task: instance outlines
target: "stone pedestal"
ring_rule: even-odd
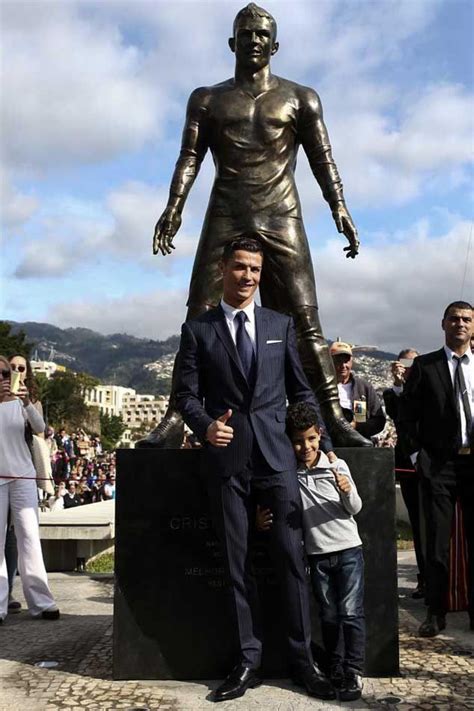
[[[207,510],[207,499],[201,463],[201,452],[197,450],[118,450],[117,471],[114,638],[113,674],[115,679],[211,679],[224,677],[235,662],[232,628],[229,619],[221,553]],[[398,674],[398,616],[395,517],[395,494],[392,451],[387,449],[340,449],[337,454],[349,464],[363,502],[363,508],[357,519],[364,545],[366,594],[365,601],[367,632],[367,676],[385,676]],[[274,573],[262,542],[263,536],[257,537],[253,553],[263,603],[265,635],[263,667],[266,677],[283,677],[287,675],[285,646],[281,631],[282,609]],[[317,616],[313,609],[314,639],[318,642]]]

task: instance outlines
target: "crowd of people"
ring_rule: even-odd
[[[55,483],[55,493],[46,500],[52,510],[74,507],[115,498],[116,467],[115,462],[115,452],[103,452],[99,435],[88,435],[84,429],[80,428],[69,434],[65,427],[61,428],[55,433],[53,427],[47,427],[45,435],[45,439],[50,455],[53,476]]]

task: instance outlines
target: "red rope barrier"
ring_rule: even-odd
[[[33,476],[35,477],[18,476],[14,476],[0,475],[0,479],[5,479],[14,480],[18,479],[31,480],[39,480],[50,481],[52,477],[41,477]]]

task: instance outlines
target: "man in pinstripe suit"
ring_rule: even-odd
[[[213,517],[221,541],[228,574],[240,656],[239,662],[215,693],[214,701],[236,698],[262,682],[259,673],[262,645],[256,586],[248,558],[248,538],[252,513],[249,502],[251,490],[256,490],[260,504],[272,511],[274,518],[269,541],[284,599],[283,617],[287,622],[289,650],[293,680],[318,698],[334,698],[332,687],[313,663],[310,650],[311,632],[307,586],[303,556],[300,497],[296,474],[296,461],[292,446],[285,432],[286,398],[290,403],[304,401],[317,405],[299,360],[292,318],[255,305],[253,298],[259,283],[263,262],[262,247],[256,239],[242,237],[226,246],[221,264],[223,279],[223,297],[220,306],[183,325],[179,357],[177,404],[184,420],[205,444],[205,468]]]

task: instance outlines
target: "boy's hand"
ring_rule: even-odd
[[[256,524],[257,530],[262,531],[269,531],[273,523],[273,515],[270,509],[263,509],[257,504],[256,513]]]
[[[348,477],[340,474],[336,471],[334,471],[336,482],[338,488],[342,493],[346,494],[350,493],[352,487]]]

